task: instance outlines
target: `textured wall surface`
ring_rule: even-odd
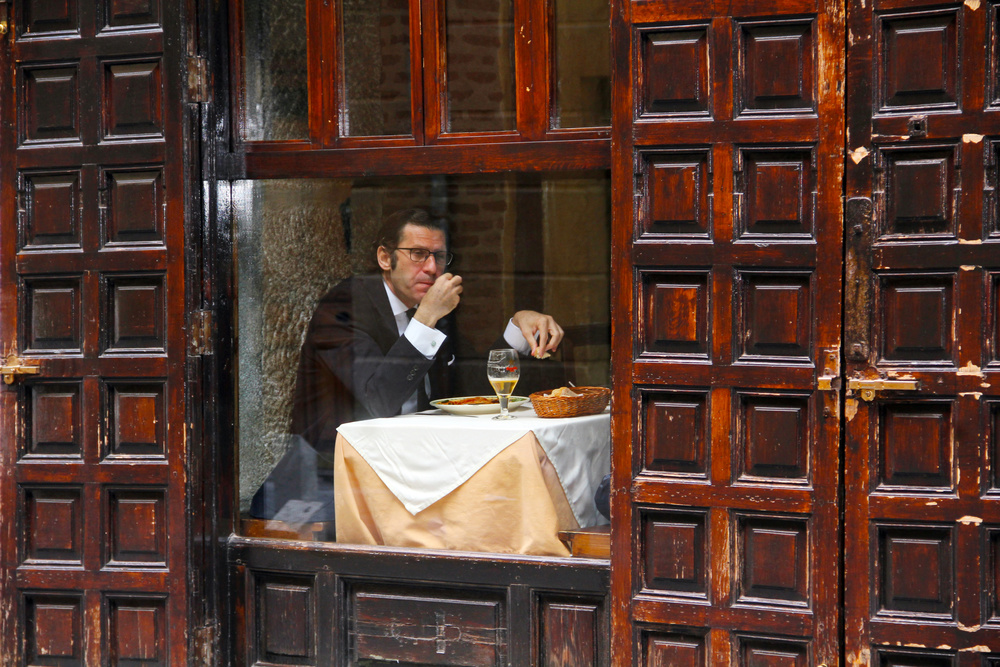
[[[352,262],[346,250],[339,206],[350,192],[350,182],[324,180],[258,181],[248,186],[248,215],[237,223],[239,282],[240,440],[240,489],[244,506],[284,450],[291,411],[291,400],[300,348],[316,303],[327,290],[351,272]]]

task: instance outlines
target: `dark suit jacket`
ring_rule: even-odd
[[[381,275],[353,277],[340,283],[322,298],[313,315],[300,356],[293,407],[293,432],[301,435],[320,452],[333,452],[337,429],[342,422],[398,415],[403,404],[417,389],[423,389],[425,375],[431,378],[432,395],[448,395],[451,388],[448,365],[455,360],[449,319],[442,320],[437,327],[449,337],[433,359],[428,359],[398,332]],[[428,407],[426,396],[421,396],[421,409]]]

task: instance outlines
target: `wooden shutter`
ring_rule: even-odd
[[[180,3],[165,1],[17,0],[0,6],[11,13],[10,32],[3,37],[0,209],[0,323],[4,356],[17,357],[38,373],[19,376],[0,391],[2,543],[2,663],[11,665],[188,664],[188,523],[184,391],[184,174],[182,84],[186,79]]]
[[[998,158],[1000,154],[1000,96],[997,41],[998,4],[994,2],[860,2],[849,3],[850,16],[847,194],[848,259],[845,345],[849,385],[846,406],[846,652],[848,664],[949,666],[992,665],[1000,662],[1000,516],[997,436],[1000,425],[1000,359],[997,355],[1000,309],[1000,224],[997,217]]]
[[[813,665],[838,662],[838,529],[839,363],[842,265],[843,19],[840,3],[821,0],[695,2],[618,2],[613,5],[614,97],[613,134],[615,310],[613,314],[614,416],[612,609],[616,631],[611,652],[626,665]]]

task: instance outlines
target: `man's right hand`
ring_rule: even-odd
[[[429,327],[434,328],[439,320],[447,315],[455,309],[459,303],[462,290],[462,280],[461,276],[445,273],[438,277],[422,299],[414,316],[416,320]]]

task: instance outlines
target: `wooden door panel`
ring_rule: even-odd
[[[606,619],[599,603],[592,600],[545,595],[540,597],[538,604],[539,664],[547,666],[584,667],[601,664],[606,653]]]
[[[22,110],[20,114],[22,121],[20,143],[24,145],[62,141],[80,140],[81,136],[79,64],[23,66],[20,71]]]
[[[992,443],[996,396],[994,277],[999,268],[995,236],[993,152],[1000,125],[995,105],[997,3],[882,3],[850,2],[848,20],[854,40],[849,48],[847,196],[852,202],[847,240],[849,289],[845,306],[847,365],[845,480],[845,650],[848,661],[866,659],[872,664],[988,665],[1000,660],[1000,628],[995,621],[994,534],[1000,518],[995,502]]]
[[[708,28],[705,24],[692,26],[655,28],[641,31],[639,36],[641,57],[637,64],[640,68],[637,74],[640,95],[637,99],[637,114],[639,118],[654,118],[662,116],[709,115],[712,88],[709,84]]]
[[[709,455],[707,435],[710,431],[710,421],[711,409],[709,392],[687,392],[662,390],[640,392],[640,417],[643,421],[642,432],[645,436],[640,444],[642,455],[642,472],[680,475],[690,479],[709,480]]]
[[[841,32],[836,3],[648,2],[622,4],[623,21],[616,28],[616,53],[630,59],[630,72],[618,71],[615,122],[616,190],[615,277],[632,290],[628,325],[615,328],[615,480],[613,569],[616,627],[632,626],[631,637],[617,637],[614,652],[629,664],[803,665],[837,661],[837,589],[838,493],[839,400],[832,379],[839,374],[841,231],[840,212],[842,97],[832,82],[840,75]]]
[[[941,10],[895,13],[879,16],[877,31],[877,108],[880,113],[955,110],[959,109],[962,75],[958,47],[960,12],[959,7],[949,7]]]
[[[816,113],[815,67],[813,61],[816,50],[813,20],[778,20],[771,18],[766,20],[738,20],[736,24],[737,74],[734,78],[734,110],[737,117],[746,115],[779,113],[783,114]]]
[[[0,653],[13,664],[186,664],[188,651],[188,533],[184,390],[186,357],[184,277],[184,172],[181,82],[186,82],[181,33],[181,7],[157,2],[19,0],[10,5],[11,32],[3,38],[0,79],[4,84],[2,153],[5,177],[0,184],[0,209],[5,231],[0,240],[0,315],[4,356],[18,355],[39,370],[0,390],[2,451],[0,495],[13,520],[4,523],[2,558],[3,638]]]
[[[80,207],[81,175],[78,171],[55,172],[23,172],[19,189],[25,194],[24,208],[19,217],[20,234],[18,250],[82,249],[82,227],[79,213]]]
[[[25,628],[26,633],[24,659],[26,664],[39,664],[43,661],[58,661],[66,665],[85,665],[84,645],[84,623],[83,600],[81,596],[53,595],[41,593],[29,593],[24,598]]]

